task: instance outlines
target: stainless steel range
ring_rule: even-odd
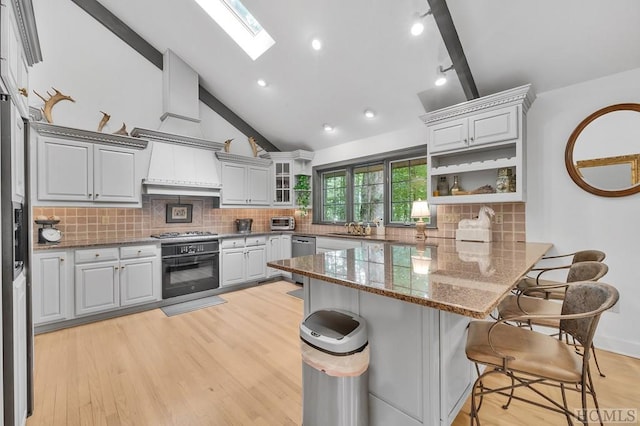
[[[176,232],[168,232],[159,234],[155,234],[151,235],[152,238],[163,239],[194,238],[205,237],[216,236],[217,234],[206,231],[189,231],[184,233]]]
[[[215,234],[204,232],[195,233],[191,232],[188,233],[169,233],[151,236],[155,238],[168,239],[161,244],[162,262],[162,299],[219,288],[219,240],[206,238],[215,236]],[[187,241],[180,241],[170,242],[171,239],[178,240],[187,239]]]

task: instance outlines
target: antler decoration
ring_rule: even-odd
[[[65,95],[55,88],[53,88],[56,94],[52,94],[46,91],[50,98],[46,99],[41,95],[34,90],[34,93],[39,97],[45,102],[44,107],[42,110],[44,116],[48,123],[53,124],[52,113],[52,109],[54,105],[63,100],[68,100],[75,103],[75,100],[70,96]]]
[[[256,157],[259,151],[264,151],[264,149],[258,145],[256,139],[252,136],[248,138],[248,140],[251,146],[253,152],[253,156]]]
[[[98,125],[97,131],[100,132],[102,131],[104,127],[107,123],[111,117],[110,115],[102,111],[100,111],[103,115],[103,116]]]
[[[128,136],[129,135],[126,128],[126,124],[123,122],[122,126],[120,129],[113,133],[113,134],[120,135]]]
[[[230,145],[233,140],[234,139],[229,139],[224,142],[224,151],[225,153],[229,153],[230,149]]]

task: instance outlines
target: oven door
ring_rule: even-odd
[[[219,253],[199,255],[193,255],[170,258],[166,258],[162,260],[162,298],[164,299],[186,294],[198,292],[206,290],[214,289],[219,287]]]

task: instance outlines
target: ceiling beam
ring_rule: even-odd
[[[162,71],[163,68],[163,54],[155,48],[121,20],[96,0],[71,0],[77,5],[150,62]],[[261,147],[267,151],[281,151],[240,117],[204,88],[199,85],[199,100],[206,105],[241,132],[248,136],[253,136]]]
[[[467,100],[479,98],[479,94],[470,69],[449,10],[445,0],[428,0],[430,8],[451,60]]]

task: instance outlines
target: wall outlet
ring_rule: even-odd
[[[502,224],[503,222],[503,214],[501,213],[496,213],[494,217],[494,223],[497,224]]]
[[[101,216],[101,223],[104,224],[109,224],[109,217],[107,216]]]

